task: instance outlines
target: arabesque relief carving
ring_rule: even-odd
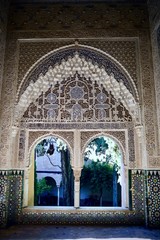
[[[112,63],[113,59],[109,60],[103,60],[104,56],[97,56],[92,49],[88,50],[85,46],[79,46],[77,50],[72,47],[71,49],[60,49],[59,53],[54,53],[39,64],[38,68],[31,73],[29,73],[28,81],[23,81],[18,91],[17,98],[18,102],[15,109],[15,124],[18,124],[19,119],[21,119],[23,114],[25,120],[34,122],[39,121],[50,120],[58,122],[69,121],[75,122],[88,121],[123,121],[131,121],[131,117],[127,117],[128,114],[125,109],[127,109],[135,121],[139,123],[140,119],[139,115],[140,111],[138,103],[138,93],[132,79],[128,81],[125,73],[121,73],[117,66]],[[70,86],[63,87],[64,84],[62,79],[66,80],[70,82]],[[111,112],[112,105],[114,105],[113,115]],[[97,92],[97,88],[95,84],[99,85],[99,89]],[[120,107],[120,101],[124,106]],[[114,101],[113,97],[109,97],[110,94],[114,96]],[[94,59],[99,59],[99,62],[98,62]],[[90,83],[90,87],[86,86]],[[67,51],[68,56],[64,51]],[[28,110],[27,109],[30,103],[30,106]],[[45,92],[48,90],[47,95]],[[48,71],[46,71],[48,65]],[[27,113],[23,113],[27,110]]]
[[[11,8],[12,15],[10,15],[9,23],[9,30],[35,30],[51,30],[53,31],[61,29],[65,32],[65,29],[70,29],[74,30],[81,29],[85,30],[88,29],[106,29],[110,28],[123,29],[127,29],[148,28],[148,16],[147,9],[142,5],[117,5],[109,5],[102,3],[97,4],[91,3],[83,4],[68,4],[46,4],[45,8],[43,4],[35,5],[29,4],[25,5],[21,5],[21,8],[19,8],[13,4]],[[19,17],[17,20],[17,15]]]
[[[124,66],[127,71],[129,72],[135,83],[137,87],[138,85],[138,75],[136,70],[137,66],[137,62],[136,58],[137,54],[136,48],[137,50],[137,39],[128,39],[122,38],[113,40],[109,38],[104,38],[100,40],[94,38],[89,40],[80,39],[78,40],[79,44],[81,44],[91,46],[97,48],[109,54],[113,57]],[[49,41],[44,40],[43,42],[34,42],[30,41],[24,42],[26,41],[19,42],[20,53],[19,58],[18,81],[18,87],[21,82],[24,76],[30,67],[38,60],[46,54],[50,52],[63,46],[73,44],[74,39],[69,39],[66,38],[65,40],[61,41],[55,39],[54,41],[49,40]]]
[[[37,27],[32,23],[28,21],[24,28],[24,25],[19,26],[13,23],[17,20],[13,17],[10,21],[14,24],[9,24],[10,28],[13,32],[8,33],[8,38],[6,52],[5,73],[5,82],[3,86],[2,119],[2,130],[1,151],[2,161],[1,163],[3,167],[9,165],[11,161],[10,156],[10,128],[13,124],[13,111],[15,104],[15,99],[17,88],[20,83],[22,78],[30,66],[23,70],[25,64],[23,64],[24,59],[23,54],[24,49],[27,45],[27,41],[22,43],[23,39],[28,39],[30,42],[32,37],[36,43],[38,37],[43,42],[43,38],[49,38],[54,39],[58,37],[62,39],[58,40],[62,46],[75,42],[73,40],[79,38],[84,38],[83,43],[92,46],[93,42],[86,38],[105,38],[106,36],[110,38],[109,44],[106,38],[103,44],[101,40],[96,40],[93,45],[98,49],[102,49],[102,45],[110,44],[110,50],[106,50],[127,69],[136,84],[140,98],[140,104],[144,106],[142,110],[142,125],[144,122],[146,134],[145,134],[147,154],[153,157],[156,147],[155,141],[156,135],[154,128],[156,120],[154,110],[155,104],[153,100],[154,92],[150,90],[154,88],[152,77],[153,75],[150,63],[150,47],[148,27],[146,10],[142,7],[133,9],[134,13],[130,12],[129,14],[125,14],[130,9],[126,8],[125,10],[120,9],[119,16],[123,15],[133,19],[131,21],[127,21],[119,23],[119,29],[118,26],[118,17],[116,17],[116,30],[111,26],[111,22],[108,23],[108,29],[101,29],[95,28],[91,29],[85,22],[85,28],[81,29],[81,25],[75,30],[73,26],[73,31],[64,30],[62,22],[60,31],[58,25],[49,24],[45,32],[42,32],[39,26],[39,19]],[[115,51],[115,46],[123,45],[119,39],[122,39],[129,42],[128,38],[132,43],[124,43],[124,49],[126,44],[130,49],[130,55],[121,55],[120,50]],[[43,49],[43,48],[43,44],[39,42],[35,44],[41,46],[40,49],[39,57],[43,56],[48,51]],[[34,49],[34,44],[32,44],[31,51],[32,55],[36,55],[32,63],[37,60],[37,48]],[[19,54],[20,58],[19,63],[17,57],[18,49],[18,45],[20,46],[19,50],[20,50]],[[153,167],[158,167],[160,163],[156,161]],[[27,125],[32,128],[36,128],[34,124]],[[31,6],[29,6],[28,11],[32,14]],[[129,130],[131,135],[134,136],[133,130]],[[134,36],[137,39],[136,44],[133,40]],[[19,29],[23,29],[23,32],[15,31]],[[135,24],[135,14],[138,19]],[[53,33],[53,26],[57,26]],[[68,42],[67,42],[61,38],[66,38]],[[55,47],[50,47],[49,51],[53,49]],[[110,13],[114,12],[109,8]],[[25,19],[25,17],[22,13],[22,18]],[[112,20],[112,14],[109,14],[109,15]],[[45,15],[45,19],[47,19],[48,15]],[[22,39],[17,44],[18,39]],[[124,62],[131,62],[131,66],[130,64]],[[143,95],[142,93],[141,88],[143,88]],[[67,39],[71,37],[71,41]],[[28,42],[28,46],[32,43]],[[31,30],[30,33],[26,30]],[[132,16],[133,13],[134,19]]]
[[[78,73],[74,73],[76,74],[63,80],[62,82],[58,81],[55,85],[50,87],[46,92],[42,92],[42,94],[32,103],[30,105],[23,115],[22,121],[27,122],[89,122],[101,122],[132,121],[132,118],[121,102],[114,98],[110,90],[108,93],[103,86],[98,86],[97,82],[93,82],[89,79],[87,79],[82,75],[81,77]]]

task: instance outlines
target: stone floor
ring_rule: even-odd
[[[156,229],[147,229],[143,227],[116,227],[94,226],[64,226],[38,225],[40,226],[34,225],[21,225],[13,226],[6,229],[0,229],[0,239],[3,240],[31,240],[29,239],[36,240],[34,239],[41,240],[57,240],[55,239],[62,240],[74,240],[72,239],[81,240],[107,240],[105,239],[112,240],[123,240],[121,239],[130,240],[149,240],[160,239],[160,230]]]

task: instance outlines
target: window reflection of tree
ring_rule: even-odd
[[[121,152],[118,146],[112,139],[105,137],[101,136],[96,138],[89,143],[85,151],[84,158],[84,165],[81,176],[81,206],[121,206],[121,187],[120,183],[121,173]]]
[[[74,200],[74,187],[73,172],[71,168],[70,161],[70,155],[69,150],[66,144],[61,140],[57,138],[49,137],[45,139],[44,139],[38,144],[37,145],[35,149],[36,156],[35,165],[35,205],[50,205],[73,206]],[[54,188],[53,189],[53,185],[54,184],[50,185],[50,181],[46,181],[46,180],[50,175],[51,174],[53,178],[53,180],[56,174],[57,174],[61,175],[61,183],[57,185],[56,181],[55,180],[55,184]],[[48,171],[47,167],[45,168],[47,169],[38,169],[38,172],[37,169],[37,158],[39,161],[40,157],[44,159],[47,164],[47,166],[50,166],[49,171]],[[57,154],[57,151],[60,155],[60,162],[55,162],[53,157],[56,152]],[[44,204],[43,203],[39,204],[38,199],[43,196],[43,200]],[[39,179],[41,175],[37,175],[41,173],[45,174],[45,178]],[[53,199],[54,201],[46,200],[53,198],[53,196],[57,198],[57,202]],[[57,191],[55,191],[55,187],[56,185]]]

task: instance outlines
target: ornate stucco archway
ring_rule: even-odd
[[[39,97],[41,93],[46,91],[50,86],[54,87],[57,83],[61,83],[64,78],[66,79],[77,74],[81,77],[83,76],[87,79],[91,79],[92,82],[103,86],[107,90],[111,92],[117,101],[120,101],[129,112],[136,123],[139,124],[141,120],[140,113],[139,101],[138,92],[134,83],[128,72],[124,69],[122,65],[113,58],[107,54],[103,52],[92,47],[81,45],[71,45],[59,49],[50,53],[43,57],[32,66],[26,74],[19,87],[17,94],[15,110],[15,124],[18,124],[29,105],[33,102]]]
[[[108,135],[115,139],[122,146],[126,170],[142,165],[142,150],[140,144],[142,140],[141,111],[139,101],[138,91],[133,80],[123,66],[112,57],[104,52],[94,48],[87,46],[75,44],[63,47],[49,53],[37,61],[27,72],[18,90],[17,95],[14,114],[13,139],[13,151],[18,148],[16,139],[21,139],[26,143],[19,146],[19,158],[24,159],[26,168],[25,180],[26,186],[29,177],[28,172],[29,163],[28,154],[37,140],[42,138],[47,135],[56,135],[67,141],[70,147],[72,154],[72,164],[75,180],[75,185],[74,206],[79,208],[79,195],[81,170],[83,165],[82,154],[84,147],[88,140],[97,135]],[[124,206],[128,206],[128,201]],[[25,206],[27,205],[25,200]]]
[[[160,163],[159,138],[159,113],[158,106],[160,106],[158,73],[159,61],[157,41],[159,21],[154,10],[149,2],[151,24],[149,28],[147,8],[144,4],[137,5],[133,4],[122,7],[118,5],[113,6],[94,3],[91,7],[85,4],[80,4],[76,8],[71,4],[59,7],[56,3],[47,5],[45,11],[41,5],[11,4],[8,28],[4,33],[4,38],[1,45],[5,53],[5,59],[1,59],[1,78],[2,82],[1,93],[1,140],[0,149],[1,155],[0,168],[1,195],[0,220],[4,226],[15,223],[45,223],[54,224],[71,223],[78,224],[82,223],[97,224],[122,224],[159,226],[160,222],[159,207],[159,194],[158,190],[160,183],[159,171]],[[129,196],[130,208],[126,211],[97,211],[91,213],[74,209],[73,212],[65,210],[61,211],[38,212],[25,208],[21,208],[23,187],[26,182],[29,165],[28,152],[33,143],[43,135],[57,134],[68,142],[73,150],[73,159],[75,177],[77,184],[81,170],[82,155],[85,144],[97,134],[108,135],[116,139],[122,146],[125,152],[129,186]],[[77,63],[86,66],[82,70]],[[69,17],[64,21],[64,14]],[[126,18],[120,18],[127,13]],[[152,32],[151,39],[148,32]],[[72,16],[75,21],[70,21]],[[75,95],[78,88],[78,96]],[[108,14],[101,14],[103,11]],[[28,18],[31,14],[34,17]],[[46,102],[41,104],[41,100]],[[5,41],[5,32],[7,36]],[[63,88],[65,92],[63,97]]]

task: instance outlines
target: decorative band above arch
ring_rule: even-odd
[[[59,68],[62,73],[65,69],[65,62],[68,63],[69,61],[76,59],[73,57],[77,54],[79,57],[79,59],[84,59],[87,64],[88,62],[88,67],[92,64],[95,68],[95,70],[100,71],[100,69],[104,70],[109,76],[113,75],[117,82],[122,82],[134,97],[137,102],[139,100],[138,93],[134,81],[126,70],[118,61],[108,54],[98,49],[88,46],[84,45],[80,45],[74,44],[76,45],[70,45],[60,48],[48,53],[37,61],[28,71],[24,77],[19,87],[17,94],[17,102],[27,87],[31,82],[35,83],[40,76],[45,76],[49,69],[50,68]],[[78,66],[72,61],[73,67],[78,71],[85,72],[87,66]]]
[[[46,92],[51,86],[54,87],[56,83],[61,83],[65,78],[65,80],[78,74],[79,75],[86,78],[99,85],[103,85],[106,90],[111,92],[117,101],[120,101],[129,112],[134,119],[140,119],[139,114],[138,93],[133,81],[129,75],[121,65],[114,59],[110,56],[98,51],[93,48],[80,45],[78,47],[74,45],[62,48],[53,53],[49,53],[46,57],[43,58],[32,67],[24,79],[21,85],[17,94],[17,104],[15,108],[15,119],[20,120],[27,107],[39,97],[42,92]]]

